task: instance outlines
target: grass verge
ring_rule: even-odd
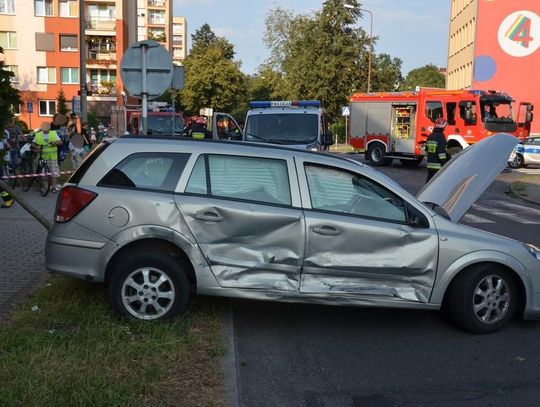
[[[169,323],[126,321],[115,318],[108,307],[105,287],[63,277],[54,277],[27,302],[16,310],[8,323],[0,326],[0,406],[80,405],[109,406],[169,405],[182,406],[220,406],[224,404],[220,359],[225,353],[223,345],[223,303],[214,299],[197,298],[183,318]]]

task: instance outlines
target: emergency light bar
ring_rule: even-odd
[[[299,101],[254,101],[250,102],[250,108],[254,109],[259,108],[286,107],[313,107],[320,108],[321,104],[319,100],[301,100]]]

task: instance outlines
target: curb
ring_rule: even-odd
[[[234,333],[234,320],[232,306],[230,300],[224,315],[225,319],[225,337],[227,352],[222,361],[225,385],[226,387],[226,401],[228,406],[235,407],[239,407],[238,388],[238,374],[236,360],[236,351]]]
[[[535,205],[540,206],[540,202],[536,201],[526,197],[522,196],[519,192],[515,191],[513,187],[514,183],[511,183],[509,186],[509,192],[511,192],[513,196],[524,201]]]

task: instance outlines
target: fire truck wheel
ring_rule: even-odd
[[[421,158],[417,159],[410,160],[404,159],[400,159],[401,164],[406,167],[414,167],[419,165],[423,160],[423,158]]]
[[[463,150],[463,148],[459,146],[455,146],[457,147],[453,147],[447,148],[447,152],[451,157],[459,153]]]
[[[373,166],[385,166],[389,165],[393,159],[384,157],[385,152],[385,148],[383,144],[379,143],[374,143],[369,146],[367,153],[367,160],[369,160]]]

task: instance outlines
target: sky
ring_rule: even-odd
[[[439,67],[446,67],[447,59],[450,6],[451,0],[360,0],[361,7],[373,12],[373,36],[379,37],[375,50],[376,54],[386,53],[403,61],[402,70],[403,76],[412,69],[429,64],[433,64]],[[173,15],[186,17],[188,30],[188,47],[191,47],[191,35],[205,23],[209,24],[214,33],[229,40],[235,47],[236,59],[242,61],[242,72],[249,74],[257,73],[257,67],[268,58],[269,52],[262,40],[265,29],[265,18],[268,12],[278,6],[298,14],[306,14],[322,8],[323,0],[174,0]],[[357,25],[369,33],[370,21],[368,13],[363,13],[363,18],[357,21]]]

